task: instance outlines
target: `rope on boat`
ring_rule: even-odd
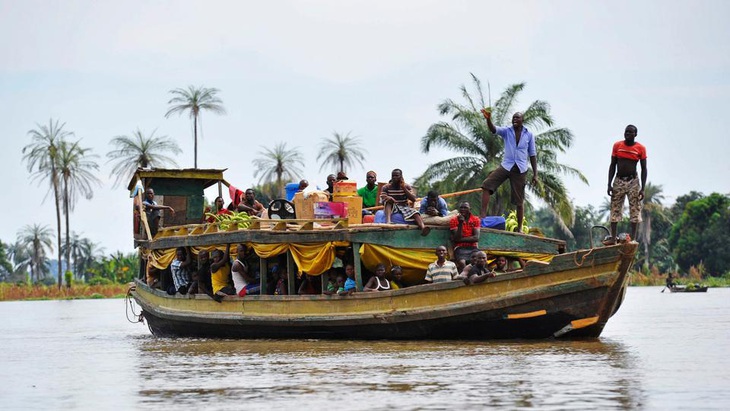
[[[585,260],[595,249],[596,248],[591,248],[582,256],[580,262],[578,262],[577,257],[580,251],[576,251],[574,255],[574,262],[578,267],[582,267],[585,262]]]
[[[128,289],[125,298],[125,312],[127,320],[131,323],[144,323],[144,318],[142,312],[136,313],[134,300],[131,295],[131,292],[135,290],[135,285],[131,284]],[[133,315],[130,318],[130,312]]]

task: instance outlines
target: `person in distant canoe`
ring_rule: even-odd
[[[488,279],[496,276],[495,272],[490,270],[487,265],[487,257],[485,252],[479,251],[476,256],[476,262],[470,270],[469,277],[469,284],[475,284],[480,283]]]
[[[505,180],[509,179],[511,188],[511,202],[516,208],[518,228],[522,227],[524,212],[524,195],[527,178],[528,158],[531,165],[533,173],[531,181],[535,187],[538,182],[537,155],[534,135],[523,125],[523,115],[520,111],[513,114],[511,127],[495,127],[491,120],[491,111],[487,109],[482,109],[482,113],[486,119],[489,130],[494,134],[499,135],[504,141],[504,157],[501,165],[489,174],[482,184],[482,200],[480,218],[486,217],[490,197]]]
[[[400,169],[393,169],[391,176],[391,181],[381,189],[381,201],[384,206],[384,212],[386,223],[391,224],[391,218],[393,213],[401,213],[405,221],[415,221],[418,226],[421,230],[421,235],[426,237],[430,232],[430,227],[425,226],[419,211],[408,206],[408,200],[415,202],[416,197],[412,190],[411,186],[403,181],[402,172]]]
[[[377,183],[377,174],[373,171],[368,171],[366,174],[366,185],[362,187],[357,190],[357,194],[362,198],[363,204],[363,208],[375,207],[377,204],[377,192],[378,188]]]
[[[420,214],[425,215],[439,217],[445,217],[448,213],[448,206],[446,202],[437,192],[432,190],[427,193],[427,196],[422,199],[419,210]]]
[[[144,207],[148,223],[152,237],[156,236],[159,226],[159,222],[162,210],[169,210],[174,218],[175,211],[171,206],[159,205],[154,200],[155,194],[153,188],[148,188],[145,193],[146,193],[145,198],[142,203]]]
[[[391,283],[385,276],[386,269],[384,264],[380,263],[376,265],[375,271],[375,275],[369,279],[363,288],[363,291],[369,292],[376,291],[385,291],[391,289]]]
[[[436,261],[428,266],[424,280],[429,283],[436,283],[452,281],[457,277],[458,271],[455,263],[446,259],[447,253],[448,253],[446,247],[442,245],[436,248],[435,253],[437,257]]]
[[[251,216],[261,217],[264,210],[264,206],[256,200],[255,195],[255,191],[250,188],[245,191],[244,199],[238,206],[238,211],[245,211]]]
[[[610,224],[611,228],[611,238],[608,244],[615,244],[616,240],[618,223],[622,218],[624,199],[628,197],[631,228],[631,239],[635,239],[638,225],[641,221],[641,211],[647,177],[647,156],[645,146],[635,141],[638,131],[637,127],[633,125],[627,125],[624,132],[624,140],[614,143],[609,168],[607,193],[611,198]],[[639,180],[636,167],[638,162],[641,166],[641,183]]]
[[[466,261],[470,259],[472,253],[478,249],[478,245],[480,234],[480,228],[481,220],[476,216],[471,213],[470,203],[465,201],[459,205],[459,213],[450,220],[451,241],[454,247],[454,259],[458,266],[462,267],[466,265]]]

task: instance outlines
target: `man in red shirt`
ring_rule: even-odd
[[[610,216],[612,243],[616,241],[618,223],[621,219],[625,197],[628,197],[629,203],[631,230],[631,240],[635,239],[638,225],[641,221],[641,211],[647,177],[646,150],[643,145],[634,141],[639,131],[633,124],[625,127],[624,141],[619,141],[614,144],[609,169],[607,194],[611,197],[611,207]],[[637,163],[641,164],[641,182],[639,183],[637,171]]]
[[[481,222],[480,218],[472,214],[469,202],[462,202],[459,207],[459,214],[450,220],[451,240],[454,247],[455,261],[460,270],[465,266],[467,260],[471,258],[472,252],[478,249],[479,231]]]

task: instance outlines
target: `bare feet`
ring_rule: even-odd
[[[431,229],[430,227],[426,226],[422,228],[421,232],[421,236],[426,236],[430,233]]]

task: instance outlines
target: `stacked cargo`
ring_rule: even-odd
[[[357,184],[353,181],[340,181],[334,183],[333,192],[333,202],[338,203],[345,203],[346,205],[348,222],[351,224],[362,224],[362,197],[357,195]]]

